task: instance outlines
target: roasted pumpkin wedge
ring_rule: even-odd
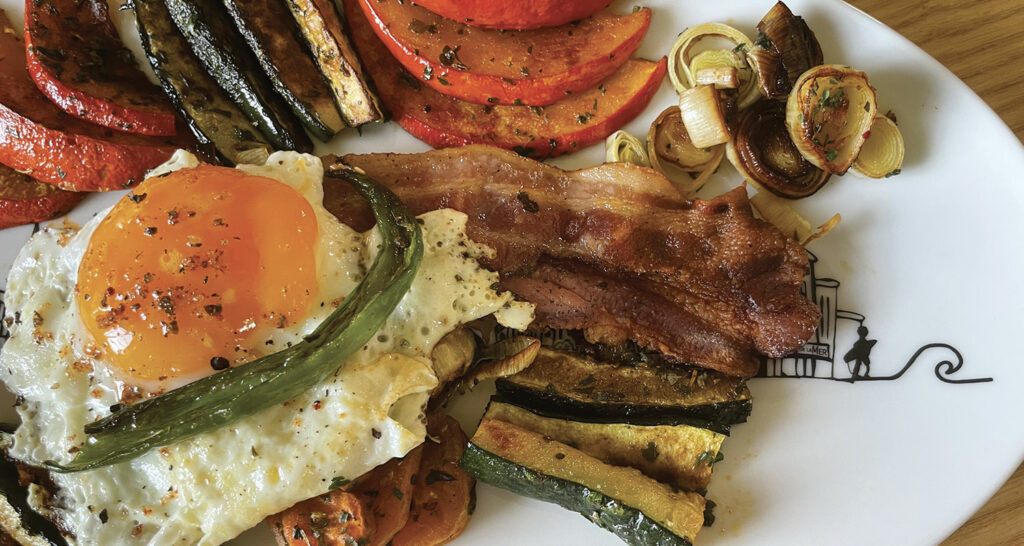
[[[377,38],[365,18],[359,15],[358,0],[344,0],[354,43],[376,85],[382,101],[391,112],[395,121],[414,136],[436,148],[482,143],[506,148],[537,160],[568,153],[600,141],[640,113],[656,92],[667,70],[665,58],[658,63],[642,60],[630,60],[597,87],[568,97],[548,107],[479,105],[442,95],[424,84],[423,80],[406,72]]]
[[[437,413],[428,417],[427,428],[428,438],[423,447],[423,452],[412,495],[409,521],[391,540],[392,546],[432,546],[447,543],[459,536],[467,526],[475,506],[475,479],[460,467],[459,463],[468,441],[456,420],[448,415]]]
[[[224,0],[225,6],[274,88],[309,132],[322,141],[327,141],[346,126],[335,105],[330,90],[304,46],[295,23],[282,0]]]
[[[367,546],[383,546],[390,543],[393,538],[409,521],[412,495],[425,446],[421,444],[402,458],[393,459],[369,472],[358,480],[352,490],[372,515],[374,531]]]
[[[269,142],[206,72],[171,19],[163,0],[133,0],[135,19],[144,52],[165,92],[188,122],[191,130],[203,144],[211,144],[220,158],[230,164],[238,163],[239,153],[252,148],[273,148]]]
[[[395,458],[373,469],[346,486],[296,504],[287,510],[270,517],[266,521],[280,546],[300,545],[307,546],[339,546],[355,543],[371,546],[384,546],[408,521],[415,476],[419,468],[423,449],[422,444],[402,458]]]
[[[704,522],[705,500],[701,495],[689,492],[675,492],[668,486],[651,479],[635,469],[608,465],[572,447],[509,423],[486,418],[481,422],[459,464],[478,479],[521,495],[553,503],[580,513],[589,520],[617,535],[629,545],[690,545]]]
[[[651,12],[646,7],[624,16],[603,12],[579,22],[562,26],[519,32],[506,32],[476,28],[437,15],[411,2],[367,0],[358,1],[377,35],[405,68],[428,86],[446,95],[479,104],[546,106],[573,94],[592,88],[626,62],[637,49],[650,24]]]
[[[516,375],[497,380],[497,400],[528,408],[544,416],[592,422],[615,422],[643,425],[685,424],[727,434],[731,425],[745,421],[751,410],[751,395],[743,380],[714,372],[688,367],[610,365],[587,358],[542,348],[532,365]]]
[[[686,425],[658,425],[648,426],[619,423],[592,423],[545,417],[514,405],[491,401],[484,417],[513,424],[569,445],[608,464],[636,468],[653,479],[688,491],[704,491],[710,482],[712,466],[719,454],[725,435]]]
[[[357,55],[345,31],[340,12],[331,0],[285,0],[286,4],[298,24],[300,32],[329,87],[346,123],[354,127],[370,122],[383,120],[385,116],[379,100],[364,72],[363,64]]]
[[[325,494],[305,500],[278,514],[268,517],[266,520],[279,546],[335,546],[367,543],[375,532],[373,516],[357,494],[341,489],[335,489]]]
[[[0,162],[34,178],[73,191],[90,191],[122,189],[142,180],[146,171],[166,161],[182,143],[169,138],[140,136],[119,132],[84,121],[63,112],[42,94],[28,74],[23,43],[18,33],[10,24],[5,12],[0,11],[0,104]]]
[[[194,0],[164,0],[170,16],[206,70],[246,116],[255,127],[259,129],[276,150],[311,151],[312,146],[306,134],[268,82],[232,24],[230,18],[219,3]]]
[[[123,45],[109,17],[107,3],[101,0],[34,0],[25,3],[25,37],[27,62],[30,74],[40,90],[55,104],[69,114],[115,130],[150,135],[173,136],[176,131],[174,110],[158,87],[152,85],[138,68],[131,54]]]
[[[85,193],[64,191],[53,185],[38,181],[7,166],[0,164],[0,229],[47,220],[65,214],[85,197]]]
[[[417,4],[441,16],[470,25],[487,28],[510,29],[521,30],[555,26],[579,20],[594,14],[610,4],[612,0],[520,0],[513,2],[497,2],[493,0],[418,0]]]

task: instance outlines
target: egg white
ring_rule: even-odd
[[[81,473],[51,474],[55,488],[51,499],[37,486],[35,502],[40,510],[50,509],[54,518],[82,544],[220,544],[298,501],[326,492],[333,477],[354,478],[391,458],[404,455],[425,437],[421,411],[436,380],[427,357],[435,342],[458,325],[495,312],[503,324],[523,329],[532,317],[531,308],[491,289],[498,276],[479,267],[475,259],[492,251],[467,239],[465,214],[442,210],[421,215],[425,246],[424,259],[411,288],[377,334],[328,380],[287,403],[271,407],[232,425],[149,452],[132,461]],[[77,270],[90,238],[105,212],[81,228],[47,228],[36,234],[21,251],[10,272],[5,300],[12,335],[0,353],[0,369],[4,383],[18,398],[21,421],[9,455],[37,466],[46,460],[68,461],[84,440],[82,426],[110,413],[126,380],[87,352],[91,341],[73,301]],[[322,165],[315,156],[277,151],[262,166],[240,166],[240,170],[280,180],[298,190],[312,205],[320,228],[316,254],[319,293],[306,318],[274,332],[266,340],[279,350],[312,331],[357,284],[376,253],[380,239],[375,229],[363,235],[342,224],[323,208]],[[194,167],[196,159],[180,151],[165,168]]]

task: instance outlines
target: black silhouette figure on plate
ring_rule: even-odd
[[[869,330],[864,326],[861,326],[856,330],[859,338],[854,344],[852,348],[844,355],[844,360],[847,364],[851,372],[850,382],[870,376],[870,352],[878,340],[870,340],[866,339]],[[863,373],[860,371],[863,367]]]

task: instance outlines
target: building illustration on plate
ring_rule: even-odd
[[[856,366],[854,361],[847,362],[843,358],[848,352],[836,358],[837,347],[851,348],[856,343],[858,330],[864,327],[865,316],[859,313],[838,308],[838,289],[840,285],[839,280],[828,278],[817,278],[815,271],[817,257],[809,251],[810,272],[804,279],[800,292],[817,304],[821,312],[821,321],[813,337],[798,352],[783,358],[764,359],[759,377],[801,377],[844,380],[851,381]],[[867,374],[862,370],[858,370],[858,377],[863,377]],[[837,346],[837,340],[846,343]]]
[[[963,367],[963,357],[954,346],[944,343],[930,343],[920,346],[897,372],[885,375],[871,374],[870,354],[877,340],[867,339],[869,331],[865,324],[866,317],[860,313],[839,308],[839,281],[831,278],[818,278],[815,271],[818,259],[813,253],[808,252],[810,269],[802,284],[801,293],[816,303],[821,312],[821,320],[813,337],[797,352],[782,358],[767,358],[762,360],[762,366],[757,376],[773,378],[813,378],[850,382],[896,380],[927,352],[931,355],[944,354],[949,358],[938,361],[934,369],[935,377],[946,383],[980,383],[992,381],[992,378],[954,379],[950,377]],[[886,369],[890,370],[895,367],[887,364]]]

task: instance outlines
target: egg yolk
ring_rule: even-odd
[[[292,187],[267,177],[249,175],[235,169],[204,165],[146,180],[114,207],[93,233],[79,268],[76,301],[87,329],[103,348],[104,359],[132,378],[161,381],[176,377],[199,377],[277,350],[265,344],[268,332],[294,323],[305,315],[317,290],[315,251],[318,227],[312,205]]]

